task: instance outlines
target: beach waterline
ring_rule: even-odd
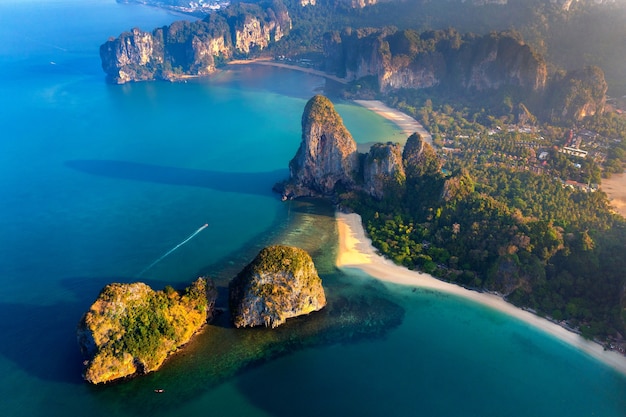
[[[598,344],[588,340],[554,323],[514,306],[495,294],[483,293],[469,290],[456,285],[441,281],[428,274],[417,271],[413,271],[398,265],[378,254],[371,241],[366,235],[360,216],[355,213],[346,214],[338,211],[336,215],[339,239],[339,249],[336,263],[337,267],[347,273],[353,270],[358,270],[384,282],[429,289],[461,297],[498,311],[527,323],[575,347],[626,376],[626,357],[616,352],[606,350]]]

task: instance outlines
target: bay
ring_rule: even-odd
[[[300,143],[300,116],[308,98],[324,90],[323,78],[269,67],[230,68],[207,79],[173,84],[162,82],[107,86],[99,64],[98,47],[107,38],[135,26],[150,29],[183,17],[157,9],[105,0],[4,1],[0,1],[0,278],[0,389],[3,416],[187,415],[204,412],[225,416],[360,415],[585,415],[624,416],[626,379],[571,348],[505,316],[452,297],[400,287],[387,287],[369,278],[339,274],[333,266],[337,239],[331,207],[317,201],[282,203],[270,188],[288,175],[286,166]],[[267,243],[300,245],[312,253],[335,305],[344,301],[360,315],[371,309],[394,315],[393,324],[374,333],[358,332],[366,324],[352,323],[342,335],[327,330],[305,333],[310,326],[324,326],[336,318],[331,313],[292,323],[276,336],[266,331],[233,332],[222,318],[154,374],[106,387],[90,387],[80,380],[81,356],[74,336],[77,322],[106,283],[142,280],[158,289],[166,285],[184,286],[201,274],[210,274],[221,287]],[[336,100],[338,110],[358,142],[403,141],[402,135],[389,122],[358,106]],[[142,274],[143,270],[205,223],[210,227]],[[236,353],[225,351],[223,345],[239,347]],[[167,389],[161,396],[154,393],[156,386]]]

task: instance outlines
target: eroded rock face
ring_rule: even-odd
[[[233,322],[236,327],[247,327],[262,326],[274,328],[284,323],[289,318],[305,315],[323,308],[326,304],[326,299],[321,280],[310,256],[306,251],[293,247],[278,245],[264,248],[251,263],[230,282],[229,289],[230,308]]]
[[[282,192],[284,198],[294,198],[306,196],[328,196],[334,194],[336,187],[340,184],[346,187],[351,187],[355,182],[359,162],[356,143],[344,125],[330,100],[323,96],[317,95],[308,101],[302,116],[302,140],[296,155],[289,163],[290,177],[288,183],[283,186]]]
[[[441,173],[442,162],[437,155],[435,151],[430,144],[423,140],[421,136],[417,133],[413,133],[407,140],[402,154],[402,158],[407,177],[419,177],[423,175],[433,175]]]
[[[108,41],[99,48],[102,65],[109,81],[120,84],[132,81],[159,79],[175,80],[187,76],[201,76],[210,74],[216,70],[216,60],[228,60],[235,55],[244,56],[254,51],[265,49],[272,42],[278,41],[290,31],[292,22],[286,8],[280,0],[259,4],[240,3],[211,14],[204,19],[193,22],[177,21],[168,26],[147,32],[137,29],[123,33],[117,38]]]
[[[182,295],[170,288],[163,291],[155,291],[143,283],[122,284],[116,283],[107,285],[80,321],[77,331],[78,342],[83,353],[87,357],[84,375],[85,380],[94,384],[104,383],[157,370],[169,355],[185,343],[212,318],[217,292],[211,281],[204,278],[198,278]]]
[[[364,190],[375,198],[379,199],[383,198],[386,185],[394,182],[399,183],[403,183],[405,178],[402,156],[402,148],[399,144],[389,143],[384,144],[378,143],[372,146],[366,155],[363,166]]]
[[[592,65],[581,70],[573,70],[563,74],[557,74],[549,92],[549,96],[552,108],[558,113],[560,120],[577,121],[581,120],[585,117],[603,113],[606,105],[606,94],[608,87],[604,77],[604,72],[598,67]]]
[[[417,33],[411,30],[393,31],[386,29],[344,31],[340,36],[336,34],[327,35],[325,45],[329,71],[335,69],[340,76],[344,75],[349,79],[358,79],[365,76],[376,76],[381,93],[404,88],[419,89],[433,87],[444,83],[454,89],[484,91],[493,90],[506,86],[524,87],[534,92],[545,90],[547,79],[547,68],[543,59],[532,51],[523,41],[509,34],[491,34],[480,37],[463,36],[452,30]]]

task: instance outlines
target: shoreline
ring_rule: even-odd
[[[411,270],[398,265],[378,254],[366,234],[359,215],[355,213],[347,214],[336,211],[336,220],[339,238],[339,245],[336,266],[343,271],[357,270],[384,282],[429,289],[444,293],[451,294],[495,310],[522,321],[576,348],[606,365],[626,377],[626,358],[615,351],[607,351],[598,343],[585,339],[579,335],[532,313],[514,306],[495,294],[472,291],[456,285],[439,280],[428,274]]]
[[[416,132],[420,134],[422,138],[432,146],[433,144],[431,134],[416,120],[412,117],[396,109],[389,107],[381,101],[377,100],[353,100],[355,103],[360,105],[390,121],[397,125],[407,137]]]
[[[275,61],[270,58],[252,58],[254,59],[240,60],[232,60],[227,63],[227,65],[250,65],[252,64],[270,66],[298,71],[322,77],[343,84],[348,84],[348,80],[315,69],[302,67],[296,65],[283,63]]]
[[[626,172],[619,174],[614,174],[608,179],[602,179],[600,189],[606,193],[609,199],[610,204],[615,211],[622,216],[626,218]]]

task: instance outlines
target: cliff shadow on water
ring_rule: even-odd
[[[11,361],[24,372],[42,380],[77,385],[85,385],[81,377],[83,359],[76,338],[76,327],[80,318],[105,285],[114,282],[128,283],[137,281],[137,277],[104,276],[100,277],[68,277],[61,280],[61,286],[72,295],[71,299],[77,301],[59,302],[48,305],[39,305],[12,303],[0,303],[0,316],[4,318],[0,323],[0,332],[3,336],[0,340],[0,356]],[[161,289],[162,283],[146,280],[147,284],[156,289]]]
[[[84,173],[113,178],[172,185],[190,186],[214,189],[218,191],[260,195],[269,195],[272,184],[287,176],[287,170],[279,170],[263,172],[228,172],[172,167],[124,161],[108,160],[71,160],[64,163],[68,167]]]
[[[369,281],[355,283],[335,268],[337,241],[334,208],[327,202],[306,199],[287,202],[287,217],[264,236],[252,239],[240,251],[201,270],[216,280],[220,294],[217,307],[227,307],[227,282],[257,254],[261,246],[272,244],[286,244],[303,248],[311,253],[323,283],[328,302],[324,309],[306,316],[290,319],[283,325],[274,329],[258,328],[236,329],[230,324],[230,315],[226,310],[221,314],[184,348],[168,360],[158,372],[113,385],[93,388],[94,393],[104,409],[111,411],[111,407],[124,406],[125,411],[167,415],[181,403],[198,397],[233,377],[277,358],[286,356],[306,348],[343,343],[358,343],[383,337],[390,331],[401,324],[404,318],[404,309],[393,300],[384,287]],[[154,395],[153,391],[156,387],[164,389],[168,395]],[[248,391],[242,386],[242,392]]]

